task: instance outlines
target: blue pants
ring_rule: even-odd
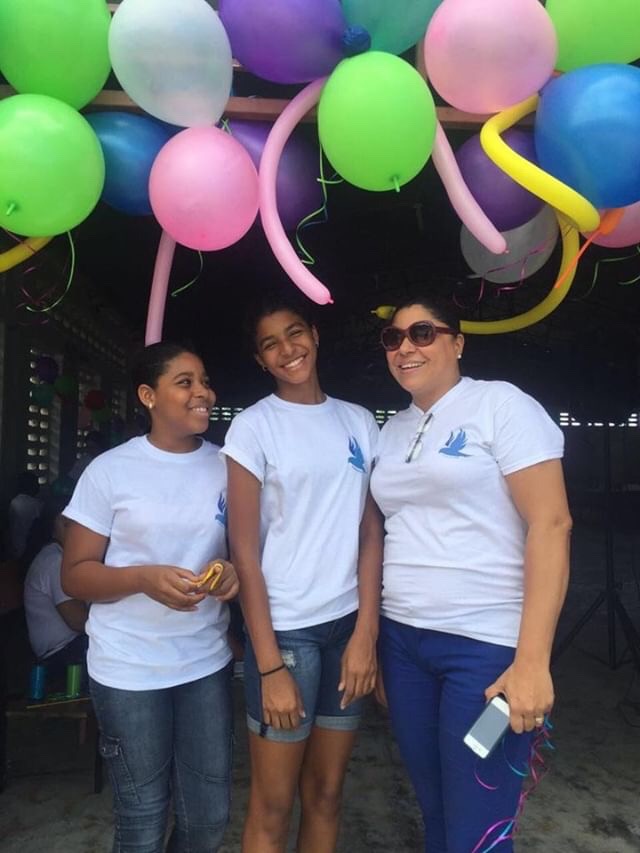
[[[514,649],[445,633],[417,628],[382,618],[380,634],[380,654],[393,731],[418,799],[425,826],[427,853],[471,853],[491,826],[516,814],[523,778],[508,765],[525,772],[531,739],[530,735],[516,735],[510,729],[504,740],[487,759],[480,759],[462,740],[485,706],[484,690],[513,662]],[[512,842],[508,839],[496,847],[501,853],[513,850]],[[478,850],[486,850],[501,832],[499,828]],[[479,779],[495,791],[484,788]]]
[[[229,666],[218,672],[198,680],[167,689],[131,691],[106,687],[90,679],[90,687],[100,731],[100,752],[107,766],[114,796],[115,831],[113,853],[159,853],[163,851],[171,794],[175,812],[175,825],[168,848],[175,853],[214,853],[220,846],[229,816],[232,726],[232,710]]]

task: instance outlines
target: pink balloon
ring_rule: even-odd
[[[593,241],[594,244],[604,247],[613,248],[621,248],[635,245],[640,243],[640,201],[635,203],[624,208],[624,212],[620,221],[616,227],[609,234],[596,237]],[[591,234],[585,234],[588,238]]]
[[[424,43],[425,64],[429,79],[439,94],[451,105],[470,113],[496,113],[535,94],[550,78],[554,69],[558,49],[556,32],[549,16],[538,0],[445,0],[436,10],[428,27]]]
[[[497,255],[506,252],[507,246],[505,238],[496,228],[484,212],[470,191],[461,173],[453,151],[439,121],[436,128],[436,137],[432,155],[433,162],[447,192],[450,201],[454,209],[470,233],[490,252]]]
[[[267,139],[260,163],[259,185],[261,218],[265,235],[276,258],[286,273],[305,295],[319,304],[333,303],[329,290],[310,271],[301,261],[290,243],[279,216],[277,208],[276,185],[279,163],[285,146],[291,134],[301,120],[317,103],[327,78],[321,78],[309,84],[290,101],[276,121]]]
[[[230,135],[215,127],[193,127],[180,132],[165,144],[154,161],[149,180],[150,201],[154,214],[165,231],[179,243],[193,249],[208,251],[224,248],[236,242],[248,231],[255,219],[258,207],[258,182],[256,169],[246,149]]]

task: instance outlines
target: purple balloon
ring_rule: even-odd
[[[276,186],[278,212],[284,228],[288,230],[296,228],[302,219],[322,206],[323,202],[322,187],[318,181],[319,171],[319,149],[308,141],[302,134],[294,132],[285,145],[279,165]],[[267,138],[272,127],[271,123],[239,120],[227,121],[230,132],[246,149],[258,169]]]
[[[55,359],[49,356],[42,355],[37,357],[35,363],[35,375],[44,383],[53,384],[58,376],[59,372],[59,368]]]
[[[219,14],[230,41],[234,57],[249,71],[265,79],[279,83],[305,83],[329,74],[345,55],[341,41],[346,25],[340,0],[219,0]]]
[[[475,135],[465,142],[456,152],[456,159],[463,177],[470,191],[484,212],[498,230],[502,232],[519,227],[529,221],[542,209],[543,201],[519,185],[490,160],[481,147],[479,135]],[[509,129],[501,136],[511,148],[531,162],[537,163],[533,134],[528,132],[516,129]]]

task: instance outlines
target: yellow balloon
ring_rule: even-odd
[[[579,233],[561,214],[557,213],[562,239],[563,252],[560,269],[557,280],[549,294],[536,306],[528,311],[507,319],[490,321],[461,321],[461,331],[466,334],[501,334],[520,330],[540,321],[554,311],[567,295],[574,280],[577,267],[577,257],[579,250]]]
[[[539,100],[537,94],[528,99],[505,110],[490,118],[484,125],[480,134],[480,142],[487,156],[513,180],[551,205],[573,222],[579,231],[595,231],[600,223],[600,216],[597,209],[583,196],[567,185],[555,178],[514,151],[502,139],[500,134],[514,125],[528,114],[535,111]]]
[[[25,240],[14,247],[4,252],[0,253],[0,273],[8,271],[22,262],[30,258],[51,241],[54,237],[32,237]]]

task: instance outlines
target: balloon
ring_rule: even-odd
[[[77,380],[73,377],[64,374],[59,376],[58,376],[54,383],[55,392],[63,399],[68,399],[74,396],[78,387]]]
[[[299,134],[293,133],[286,144],[278,167],[277,184],[277,197],[278,213],[285,229],[295,229],[303,218],[321,208],[324,199],[321,185],[318,180],[319,174],[319,150]],[[227,122],[227,126],[233,137],[239,141],[248,152],[255,166],[259,168],[260,162],[265,144],[273,125],[267,122],[247,121],[233,119]]]
[[[530,222],[504,233],[509,255],[494,255],[475,239],[464,225],[461,231],[461,249],[466,262],[474,272],[482,276],[485,280],[497,283],[505,283],[519,281],[532,275],[544,265],[554,250],[558,236],[558,226],[554,211],[546,205]]]
[[[305,115],[317,104],[326,79],[320,79],[308,85],[289,102],[276,121],[267,139],[260,164],[259,183],[260,215],[265,235],[276,258],[285,272],[303,293],[318,304],[332,303],[330,292],[311,272],[301,261],[290,243],[279,219],[276,200],[276,181],[280,159],[285,146],[292,132]]]
[[[339,174],[349,182],[363,189],[382,191],[397,188],[414,178],[422,169],[429,158],[435,137],[436,113],[431,93],[419,73],[405,61],[388,53],[371,51],[342,61],[328,79],[321,96],[318,109],[318,129],[321,143],[328,159]]]
[[[228,38],[216,12],[200,0],[124,0],[114,14],[109,37],[109,50],[114,70],[126,93],[148,113],[174,125],[185,126],[206,126],[215,124],[222,114],[230,94],[232,79],[232,57]]]
[[[493,162],[518,183],[564,214],[575,223],[579,230],[593,230],[599,226],[600,216],[596,208],[586,199],[570,187],[553,177],[512,150],[502,139],[500,134],[511,127],[524,117],[535,110],[538,103],[538,96],[533,96],[525,101],[489,119],[482,128],[480,138],[483,149]]]
[[[106,398],[104,392],[100,389],[91,389],[86,394],[83,401],[85,408],[91,411],[96,411],[104,408],[106,404]]]
[[[180,244],[199,250],[212,250],[224,248],[238,241],[252,225],[258,210],[258,182],[256,170],[246,150],[232,136],[217,128],[191,128],[178,133],[160,151],[151,171],[149,187],[152,210],[165,231]]]
[[[433,162],[447,192],[450,201],[454,209],[462,221],[479,242],[494,254],[503,254],[506,250],[506,242],[503,236],[490,221],[471,193],[462,176],[453,152],[444,131],[438,121],[433,152]]]
[[[91,417],[92,421],[96,424],[104,424],[111,420],[112,414],[112,410],[107,405],[101,409],[91,411]]]
[[[539,162],[543,168],[581,193],[598,208],[625,207],[640,199],[640,68],[626,65],[602,64],[573,70],[551,81],[541,95],[535,123],[535,141]]]
[[[176,133],[170,127],[147,116],[115,111],[90,113],[86,117],[99,139],[105,159],[105,181],[101,199],[121,212],[134,215],[144,215],[151,214],[148,189],[149,175],[154,161],[161,148]]]
[[[567,71],[582,66],[608,62],[628,63],[640,58],[640,14],[637,0],[551,0],[546,0],[546,9],[554,25],[558,38],[559,45],[558,70]]]
[[[55,359],[49,356],[41,355],[36,358],[34,371],[36,376],[44,383],[53,384],[59,373],[59,368]]]
[[[176,243],[164,230],[161,235],[156,257],[153,276],[146,323],[145,347],[162,340],[163,323],[169,279],[175,251]]]
[[[29,259],[35,254],[51,242],[52,237],[36,237],[24,241],[10,249],[0,253],[0,273],[7,271],[11,269],[24,261]]]
[[[70,230],[86,218],[98,202],[104,181],[104,160],[98,139],[86,120],[74,109],[60,101],[43,95],[22,94],[0,100],[0,227],[25,236],[54,235]]]
[[[0,4],[0,69],[10,84],[20,93],[43,94],[59,99],[76,108],[84,106],[102,89],[110,71],[107,43],[111,16],[105,0],[66,0],[62,3],[52,0],[3,0]]]
[[[563,251],[559,275],[550,293],[535,307],[519,315],[502,320],[480,321],[461,321],[461,330],[463,334],[501,334],[524,329],[543,319],[555,310],[564,299],[568,293],[574,280],[577,267],[576,262],[579,246],[579,234],[562,215],[557,214],[562,240]]]
[[[594,236],[593,243],[597,245],[609,248],[619,248],[631,246],[640,243],[640,201],[635,203],[622,209],[622,216],[618,224],[607,234],[602,234]],[[590,236],[588,233],[584,236]]]
[[[305,83],[330,73],[345,55],[341,40],[346,25],[339,0],[237,0],[220,0],[219,7],[220,16],[230,40],[234,56],[248,70],[262,78],[279,83]]]
[[[348,25],[359,25],[367,29],[372,38],[371,49],[401,54],[418,41],[425,33],[428,24],[435,10],[443,0],[405,0],[401,8],[388,0],[343,0],[342,4],[345,17]]]
[[[47,383],[36,385],[31,389],[31,398],[36,405],[45,408],[49,407],[53,401],[55,394],[54,385]]]
[[[473,196],[495,226],[500,231],[506,231],[518,227],[531,220],[541,209],[544,203],[541,199],[525,190],[497,166],[493,162],[485,153],[481,146],[479,133],[466,141],[456,152],[456,159],[463,178]],[[505,144],[529,161],[535,162],[536,157],[533,135],[523,130],[512,129],[505,132],[503,137]]]
[[[428,27],[424,44],[425,64],[430,81],[440,95],[451,105],[471,113],[493,113],[515,104],[537,92],[552,75],[557,54],[557,40],[551,20],[538,0],[445,0],[435,12]]]

